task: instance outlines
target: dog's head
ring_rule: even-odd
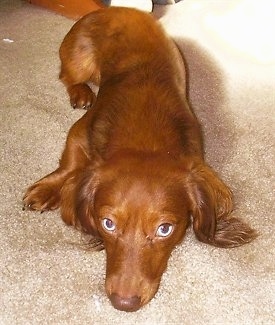
[[[210,169],[204,165],[193,167],[187,161],[177,160],[167,154],[163,155],[146,154],[134,156],[125,155],[111,159],[100,167],[92,170],[84,175],[79,188],[76,206],[76,213],[83,227],[89,232],[103,239],[107,256],[106,291],[114,307],[120,310],[131,311],[137,310],[153,298],[158,289],[161,278],[173,249],[183,238],[192,216],[194,232],[200,240],[218,246],[233,246],[232,232],[217,228],[217,219],[227,215],[231,210],[231,196],[229,191]]]

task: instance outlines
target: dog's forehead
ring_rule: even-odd
[[[155,211],[164,209],[171,210],[175,205],[175,201],[182,201],[182,197],[184,189],[173,175],[166,171],[159,172],[150,170],[146,170],[146,166],[142,166],[139,170],[134,171],[130,169],[121,170],[117,173],[110,173],[107,178],[103,179],[98,193],[102,204],[119,207],[123,207],[143,209],[150,209]]]
[[[172,201],[173,197],[177,197],[179,192],[183,191],[182,181],[184,178],[184,174],[181,168],[180,162],[166,155],[162,154],[136,156],[131,154],[129,155],[117,156],[103,165],[100,171],[100,183],[99,190],[101,199],[99,201],[104,201],[108,200],[112,203],[116,205],[121,202],[136,203],[142,202],[143,205],[151,205],[155,202],[158,204],[165,201]]]
[[[182,164],[180,158],[169,154],[169,152],[143,153],[130,153],[130,154],[126,152],[120,156],[116,155],[105,164],[103,165],[102,172],[106,175],[106,179],[120,179],[127,182],[130,177],[130,181],[134,181],[138,184],[142,180],[145,184],[146,182],[159,184],[162,179],[168,180],[173,178],[180,173],[182,175]]]
[[[153,199],[162,196],[166,191],[166,187],[163,183],[162,178],[157,179],[156,177],[141,175],[132,175],[128,173],[120,173],[119,175],[115,175],[114,177],[103,183],[103,188],[104,186],[106,192],[114,198],[112,199],[123,200],[131,200],[135,201],[148,198]]]

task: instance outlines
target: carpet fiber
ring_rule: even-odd
[[[27,186],[57,167],[68,129],[84,113],[79,110],[72,110],[64,88],[58,80],[59,61],[58,48],[64,36],[72,25],[73,21],[18,0],[1,0],[0,5],[0,92],[1,104],[0,123],[1,158],[0,189],[2,200],[0,209],[0,325],[32,324],[182,324],[193,325],[234,324],[242,325],[275,324],[274,247],[275,238],[274,219],[274,149],[275,63],[273,1],[262,1],[258,4],[254,0],[224,1],[185,0],[170,6],[155,6],[154,14],[178,43],[187,63],[189,78],[189,95],[192,106],[203,126],[207,162],[214,167],[232,189],[235,196],[236,215],[240,216],[261,234],[254,242],[242,247],[228,250],[211,247],[196,240],[190,229],[184,241],[173,253],[156,297],[146,306],[136,313],[119,312],[112,307],[104,292],[105,252],[93,253],[80,248],[81,235],[76,231],[64,225],[59,216],[58,211],[41,214],[22,210],[22,197]]]

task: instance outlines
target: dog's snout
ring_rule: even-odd
[[[113,306],[117,309],[122,311],[131,312],[137,311],[141,306],[141,298],[137,296],[129,297],[131,298],[126,298],[122,297],[115,293],[113,293],[110,295],[110,299]]]

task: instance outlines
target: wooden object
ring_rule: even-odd
[[[72,19],[77,20],[86,14],[104,7],[104,4],[99,0],[28,0],[31,4],[35,4],[56,12],[67,17]]]

